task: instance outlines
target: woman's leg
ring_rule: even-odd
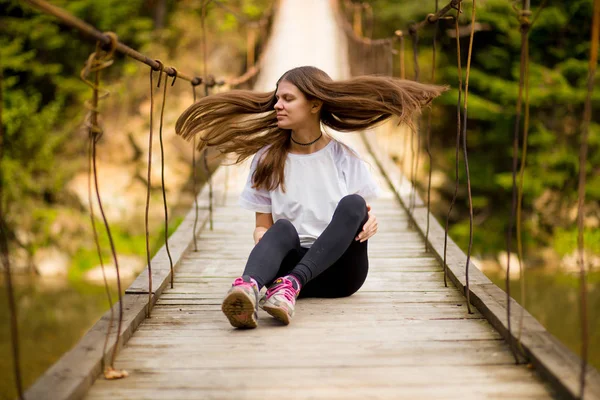
[[[339,203],[329,225],[308,251],[300,248],[299,253],[306,253],[295,267],[285,276],[276,280],[261,303],[264,310],[285,324],[289,324],[295,312],[295,300],[303,286],[307,284],[307,296],[336,297],[347,296],[355,292],[364,282],[368,268],[367,251],[367,242],[359,243],[354,240],[366,222],[368,216],[366,204],[363,198],[357,195],[350,195],[343,198]],[[355,263],[348,270],[342,269],[351,262]],[[330,273],[329,270],[333,265],[337,265]],[[336,285],[329,284],[337,279]],[[343,276],[338,276],[341,269]]]
[[[302,287],[314,279],[333,265],[342,257],[352,245],[356,244],[355,238],[362,229],[368,218],[368,214],[365,201],[361,196],[355,194],[346,196],[340,200],[329,225],[320,236],[313,244],[309,250],[300,261],[292,270],[290,274],[298,278]],[[364,256],[366,259],[366,242],[364,242]]]
[[[223,301],[221,309],[230,322],[232,326],[240,328],[256,328],[258,319],[257,311],[259,299],[258,299],[260,287],[274,279],[281,267],[291,268],[300,257],[296,255],[300,249],[299,237],[295,228],[289,221],[279,220],[268,230],[252,250],[246,265],[243,275],[235,280]]]
[[[354,240],[347,250],[333,265],[303,287],[298,297],[311,297],[332,298],[345,297],[353,294],[358,291],[366,279],[368,272],[368,260],[367,247],[368,241],[361,243]]]
[[[297,231],[291,222],[287,220],[278,220],[267,231],[251,252],[242,276],[249,276],[255,279],[258,284],[259,289],[270,283],[277,277],[280,270],[289,270],[298,262],[300,247],[300,243]]]

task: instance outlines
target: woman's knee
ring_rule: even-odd
[[[361,221],[366,217],[367,213],[366,203],[363,197],[357,194],[352,194],[344,197],[340,200],[338,204],[336,209],[336,213],[342,213],[345,215],[350,216],[357,219]]]
[[[268,230],[267,233],[276,240],[281,241],[287,244],[292,247],[299,245],[299,236],[297,231],[293,224],[289,220],[281,219],[275,222]]]

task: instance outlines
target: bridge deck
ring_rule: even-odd
[[[388,190],[372,206],[380,221],[380,231],[369,242],[370,271],[367,281],[358,293],[348,298],[336,299],[300,299],[297,314],[290,326],[282,326],[261,310],[258,330],[237,330],[231,327],[220,311],[220,301],[234,278],[240,274],[252,246],[253,214],[238,207],[237,197],[247,173],[243,167],[228,167],[232,170],[229,193],[222,205],[216,208],[214,231],[206,229],[199,236],[199,252],[187,252],[175,275],[175,289],[166,289],[156,304],[151,318],[144,321],[117,358],[117,367],[127,369],[132,376],[120,381],[97,380],[88,395],[88,399],[121,398],[175,399],[256,398],[273,395],[296,398],[411,398],[550,398],[550,391],[526,366],[515,366],[509,349],[498,333],[477,310],[471,315],[467,314],[465,297],[451,284],[444,288],[442,268],[433,256],[424,252],[424,241],[416,231],[409,228],[407,215]],[[366,150],[354,140],[351,144],[367,157]]]

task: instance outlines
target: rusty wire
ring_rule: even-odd
[[[152,306],[152,294],[153,288],[152,275],[151,256],[149,238],[149,209],[151,189],[152,150],[153,140],[153,124],[154,102],[154,98],[153,69],[150,69],[149,73],[150,85],[150,102],[149,125],[148,159],[147,168],[147,186],[145,210],[145,239],[148,275],[148,301],[146,311],[146,318],[150,318]],[[160,65],[159,71],[162,75],[162,62],[159,61]]]
[[[209,218],[210,230],[212,231],[214,227],[213,216],[213,192],[212,177],[209,169],[207,157],[208,147],[203,151],[203,163],[205,175],[209,186]],[[207,61],[207,34],[205,21],[206,19],[206,10],[209,0],[203,0],[202,6],[202,10],[201,27],[203,35],[202,43],[203,51],[203,64],[204,74],[206,75],[208,70]],[[209,96],[209,87],[205,83],[204,87],[205,91],[205,96]]]
[[[519,181],[517,191],[516,235],[520,273],[521,306],[520,310],[519,327],[517,337],[517,345],[521,354],[526,358],[525,352],[522,346],[521,340],[524,322],[524,312],[526,305],[526,296],[525,273],[522,238],[522,208],[523,188],[525,176],[524,175],[527,157],[529,124],[530,120],[529,73],[529,39],[524,42],[526,47],[524,60],[525,62],[525,115],[523,129],[523,135],[521,155],[521,161],[519,173]],[[533,26],[548,1],[544,0],[538,9],[530,24],[527,34],[527,39]]]
[[[418,127],[413,134],[417,136],[416,150],[413,149],[412,136],[411,139],[411,148],[413,157],[411,159],[411,181],[412,185],[410,194],[409,207],[411,213],[413,212],[416,205],[416,189],[421,143],[421,120],[419,119]],[[410,24],[409,31],[412,41],[413,53],[414,75],[414,80],[418,82],[420,78],[420,68],[418,58],[418,53],[419,39],[418,30],[414,29],[414,24]]]
[[[425,251],[429,252],[429,242],[430,220],[431,186],[431,182],[433,166],[433,160],[431,152],[431,134],[432,116],[433,108],[430,108],[428,114],[426,138],[426,151],[428,155],[429,163],[427,198],[427,218],[425,240]],[[433,37],[432,60],[432,67],[431,84],[435,84],[436,74],[436,62],[437,40],[437,36],[439,28],[439,18],[435,23]],[[437,14],[439,7],[439,0],[435,0],[435,9]]]
[[[193,188],[194,204],[194,211],[195,215],[194,220],[192,236],[193,236],[194,248],[195,253],[198,251],[197,242],[197,237],[196,233],[199,216],[199,209],[197,187],[198,187],[197,183],[196,158],[196,137],[194,134],[193,138],[192,157]],[[196,88],[197,85],[192,84],[193,102],[195,105],[197,97]]]
[[[163,88],[163,95],[160,115],[159,130],[159,139],[161,158],[161,185],[164,210],[164,237],[165,247],[169,261],[170,269],[170,284],[172,289],[174,286],[174,267],[172,257],[170,251],[168,238],[169,234],[168,229],[168,207],[165,184],[165,178],[164,174],[165,170],[164,155],[163,132],[164,112],[166,101],[168,81],[168,76],[165,76],[165,80]],[[158,87],[160,87],[162,72],[160,70],[159,75]],[[173,85],[177,77],[177,70],[176,72],[171,85]]]
[[[436,5],[436,14],[428,14],[426,18],[422,21],[413,25],[413,29],[418,30],[422,28],[428,24],[432,24],[437,22],[441,19],[444,19],[444,17],[451,9],[460,10],[459,6],[463,0],[452,0],[446,5],[442,9],[438,10],[438,6]],[[450,19],[454,19],[451,16]]]
[[[600,36],[600,0],[594,0],[591,34],[591,44],[589,60],[589,64],[587,88],[587,96],[585,101],[583,117],[581,128],[581,137],[579,157],[578,207],[577,221],[578,235],[577,239],[578,251],[578,262],[580,269],[580,292],[581,338],[582,342],[581,349],[581,369],[579,386],[580,392],[580,398],[583,399],[585,391],[585,380],[588,358],[588,348],[589,342],[587,302],[586,271],[584,252],[584,217],[587,155],[588,151],[588,142],[589,130],[592,114],[592,98],[598,61],[598,57]]]
[[[459,160],[462,118],[461,117],[461,109],[463,85],[462,72],[461,49],[459,31],[459,18],[462,5],[459,3],[455,20],[456,42],[457,56],[458,86],[457,109],[457,128],[456,141],[455,164],[455,188],[447,215],[445,226],[445,228],[443,262],[444,274],[444,284],[447,288],[447,272],[448,268],[447,261],[447,243],[450,217],[452,210],[457,198],[459,183]]]
[[[104,357],[108,344],[109,336],[112,330],[114,319],[113,303],[106,275],[105,267],[98,235],[96,224],[93,202],[92,183],[92,165],[93,161],[92,154],[92,148],[95,138],[90,133],[88,143],[88,204],[90,211],[90,216],[93,235],[98,255],[102,273],[104,285],[109,305],[110,315],[109,323],[103,346],[101,366],[104,371],[105,365],[105,361]]]
[[[469,92],[468,90],[470,73],[470,69],[472,57],[473,43],[475,29],[476,7],[476,0],[473,0],[471,22],[471,28],[467,61],[465,83],[463,113],[462,133],[463,153],[467,183],[469,211],[469,243],[466,262],[465,271],[467,307],[469,315],[473,313],[470,306],[469,268],[473,241],[473,207],[470,176],[467,149],[467,134],[468,96]]]
[[[119,299],[119,308],[118,323],[115,342],[109,366],[104,371],[106,377],[119,378],[127,376],[126,371],[115,371],[114,366],[122,326],[123,314],[123,308],[120,275],[118,261],[114,242],[108,222],[103,207],[99,189],[97,163],[97,154],[96,147],[103,134],[102,130],[98,123],[98,103],[100,99],[107,96],[108,92],[104,91],[100,96],[99,77],[100,71],[108,67],[112,64],[113,56],[118,43],[117,36],[113,33],[109,32],[105,34],[111,39],[111,48],[107,51],[102,51],[102,43],[97,42],[95,52],[91,54],[80,74],[81,79],[92,88],[93,92],[92,100],[85,103],[86,107],[89,111],[85,124],[89,131],[89,135],[91,142],[92,164],[92,170],[96,199],[108,238],[116,270],[118,295]],[[90,73],[94,73],[94,81],[92,82],[87,78]]]
[[[519,364],[519,356],[512,337],[510,274],[510,263],[512,248],[513,225],[516,217],[518,192],[517,183],[517,173],[519,149],[519,142],[521,119],[523,104],[523,95],[527,69],[528,71],[528,36],[530,28],[530,20],[531,12],[529,8],[529,0],[522,0],[522,8],[519,13],[521,40],[519,83],[513,139],[512,170],[512,191],[511,212],[508,227],[506,240],[507,250],[507,266],[505,282],[507,323],[508,331],[508,341],[516,364]],[[521,253],[518,256],[522,272],[522,264]],[[525,164],[524,159],[521,163],[523,169]],[[518,232],[520,235],[520,226],[518,226]]]
[[[110,48],[112,42],[110,37],[89,24],[58,7],[52,5],[43,0],[24,0],[29,4],[47,13],[56,17],[66,24],[78,30],[99,42],[102,49]],[[144,55],[122,43],[117,41],[114,51],[124,54],[151,67],[155,71],[162,67],[155,60]],[[187,81],[201,83],[197,80],[205,80],[203,78],[179,72],[177,73],[179,78]],[[164,71],[170,76],[174,76],[176,70],[172,67],[164,67]]]
[[[20,400],[24,399],[23,385],[21,373],[19,343],[17,306],[16,305],[12,277],[9,253],[9,249],[8,228],[5,220],[4,205],[4,186],[5,182],[2,164],[6,142],[2,117],[3,111],[3,69],[0,65],[0,255],[4,266],[3,271],[5,276],[7,296],[10,318],[10,329],[11,345],[13,361],[13,371],[17,393]]]

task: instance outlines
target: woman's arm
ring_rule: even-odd
[[[274,224],[273,219],[271,213],[264,213],[256,212],[256,227],[253,236],[256,245],[258,243],[266,231]]]

